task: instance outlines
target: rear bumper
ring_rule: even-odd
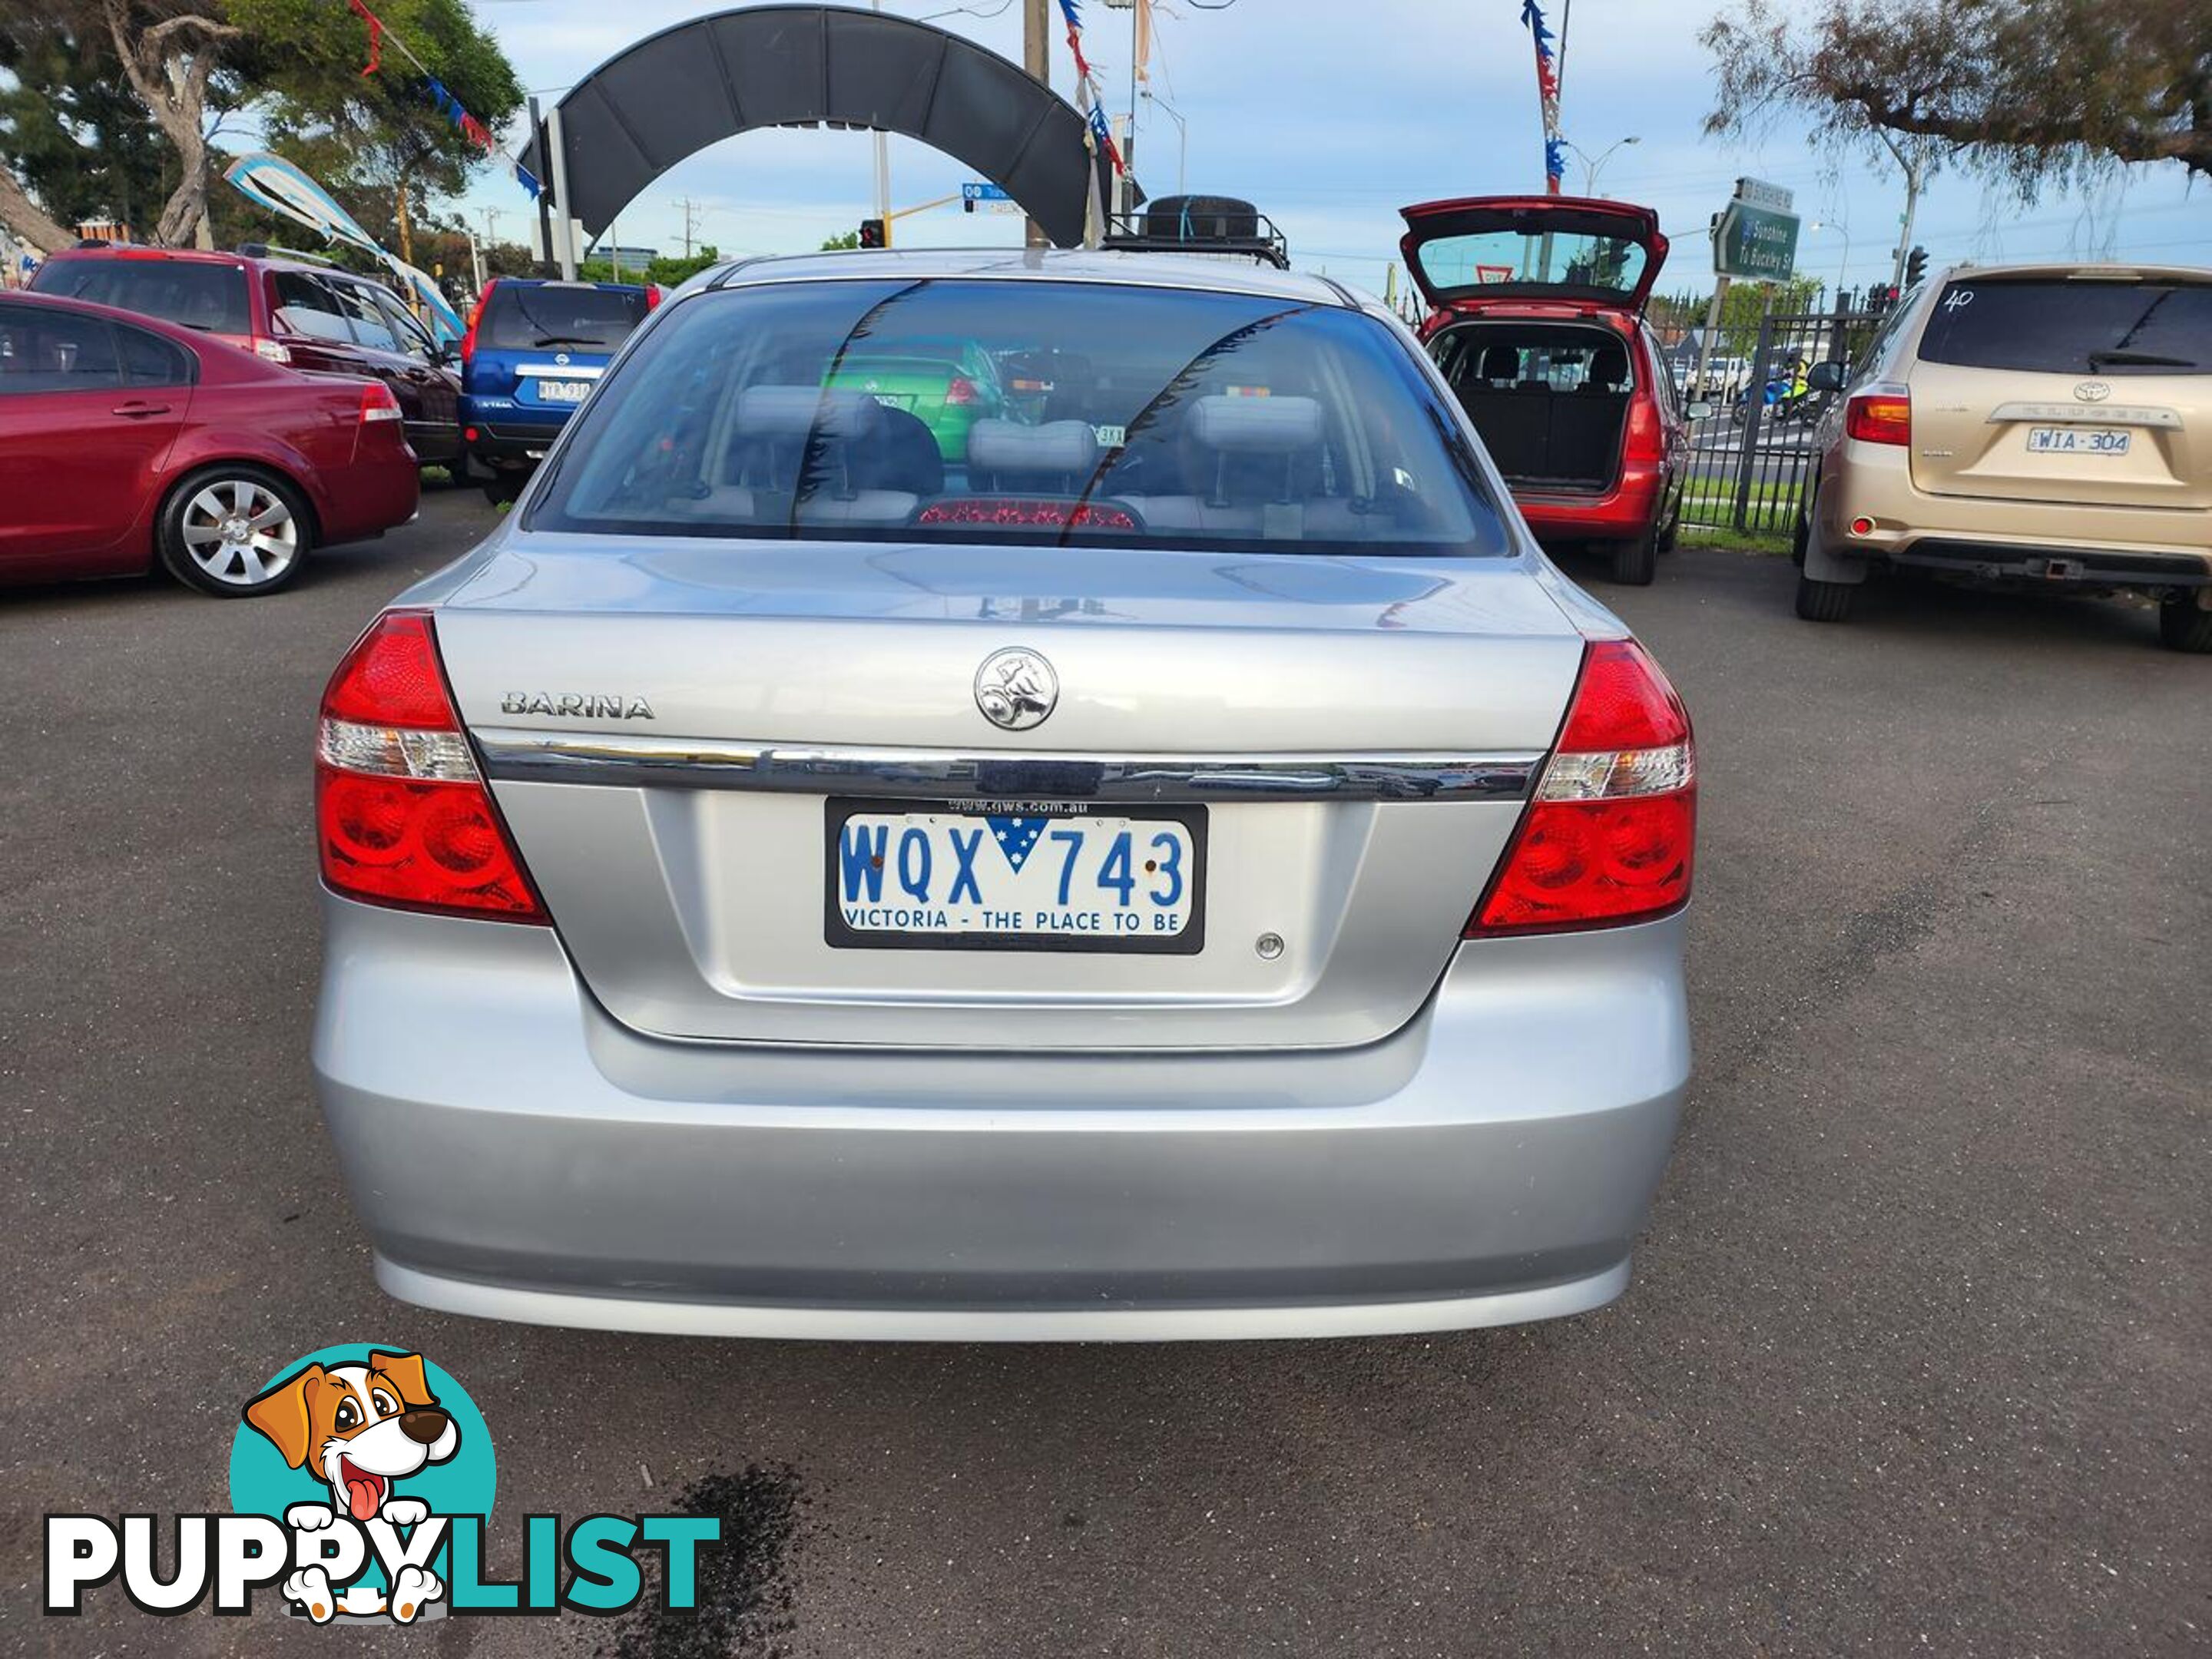
[[[1923,536],[1892,550],[1887,556],[1892,563],[1950,571],[1985,580],[2020,580],[2136,587],[2197,587],[2212,585],[2212,556],[2194,556],[2133,550],[1968,541]]]
[[[317,1090],[385,1287],[410,1301],[483,1316],[674,1334],[946,1340],[1303,1336],[1458,1328],[1553,1316],[1601,1305],[1625,1286],[1630,1248],[1665,1164],[1689,1064],[1679,917],[1613,933],[1493,941],[1463,950],[1427,1007],[1393,1037],[1355,1049],[1129,1056],[896,1052],[671,1042],[639,1038],[598,1010],[548,930],[405,915],[327,898],[328,950],[313,1055]]]
[[[1578,539],[1632,540],[1656,527],[1662,508],[1664,471],[1656,465],[1626,465],[1613,487],[1602,495],[1580,495],[1514,491],[1514,498],[1532,532],[1541,541]]]
[[[335,544],[373,536],[411,520],[418,510],[421,486],[418,459],[410,447],[396,447],[392,456],[322,470],[317,477],[319,495],[316,504],[324,543]]]
[[[523,463],[533,464],[541,458],[563,429],[569,411],[555,412],[541,419],[520,410],[509,401],[501,400],[505,406],[493,410],[464,404],[462,421],[464,434],[472,430],[476,435],[465,441],[469,456],[489,465]]]
[[[2212,515],[2192,510],[1990,499],[1929,493],[1913,484],[1907,451],[1845,440],[1838,441],[1824,458],[1815,506],[1823,550],[1831,557],[1934,570],[1986,580],[2164,591],[2212,586]],[[1851,525],[1861,519],[1872,521],[1866,534],[1852,534]]]

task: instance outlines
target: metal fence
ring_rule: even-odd
[[[1683,380],[1686,399],[1711,403],[1714,412],[1692,423],[1692,459],[1684,496],[1684,520],[1689,524],[1749,532],[1786,532],[1793,529],[1810,461],[1812,433],[1834,394],[1810,392],[1804,375],[1814,363],[1855,361],[1882,320],[1881,313],[1841,310],[1819,313],[1770,313],[1760,319],[1747,357],[1741,342],[1733,352],[1716,340],[1701,383],[1692,363]]]

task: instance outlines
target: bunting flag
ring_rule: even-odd
[[[530,170],[501,148],[493,134],[469,112],[436,76],[425,75],[425,88],[429,100],[464,137],[517,182],[532,199],[540,194],[541,183]]]
[[[495,162],[534,200],[544,188],[534,174],[501,147],[494,135],[445,87],[368,6],[365,0],[346,0],[349,9],[364,21],[368,31],[369,61],[362,74],[374,74],[380,65],[382,46],[387,37],[404,58],[423,75],[429,100],[469,142]]]
[[[1085,115],[1089,129],[1088,147],[1109,161],[1117,174],[1126,174],[1127,169],[1111,134],[1111,128],[1103,107],[1103,100],[1094,73],[1083,52],[1079,0],[1059,0],[1067,27],[1067,40],[1078,76],[1077,106]]]
[[[374,75],[380,66],[381,52],[385,27],[380,19],[369,10],[363,0],[349,0],[349,9],[363,19],[368,27],[368,61],[360,73],[364,76]]]
[[[1560,195],[1565,165],[1565,150],[1559,130],[1560,109],[1560,85],[1555,40],[1539,0],[1523,0],[1520,21],[1529,30],[1534,51],[1538,88],[1545,139],[1545,162],[1547,194]]]

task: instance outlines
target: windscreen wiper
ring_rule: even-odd
[[[595,346],[603,343],[594,337],[556,335],[544,335],[534,340],[534,345],[540,348],[562,344],[590,345]]]
[[[2108,349],[2090,352],[2087,360],[2092,369],[2109,364],[2129,366],[2194,368],[2202,366],[2195,360],[2170,356],[2121,349]]]

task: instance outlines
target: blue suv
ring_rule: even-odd
[[[465,450],[475,470],[487,477],[483,492],[495,502],[513,500],[574,409],[582,403],[615,353],[660,298],[657,287],[501,277],[488,282],[476,306],[461,346],[460,422]]]

